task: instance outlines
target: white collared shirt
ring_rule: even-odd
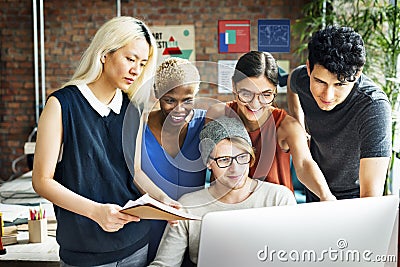
[[[87,85],[88,84],[81,84],[76,86],[78,87],[78,88],[82,94],[93,108],[95,110],[99,113],[100,116],[104,117],[108,116],[111,110],[115,113],[119,114],[121,109],[123,97],[122,96],[122,91],[119,89],[117,89],[115,95],[112,100],[108,105],[103,104],[93,93]]]

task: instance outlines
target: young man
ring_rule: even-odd
[[[308,44],[309,55],[306,65],[300,66],[291,73],[288,83],[288,103],[290,113],[302,123],[311,136],[310,149],[313,157],[323,172],[331,191],[337,199],[363,197],[382,195],[389,161],[391,153],[391,108],[386,95],[372,80],[362,73],[366,59],[366,55],[362,37],[351,28],[345,27],[330,26],[315,33]],[[312,193],[307,191],[307,202],[319,200]]]

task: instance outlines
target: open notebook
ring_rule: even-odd
[[[201,220],[201,217],[187,213],[181,210],[174,208],[163,203],[153,198],[147,194],[134,201],[130,200],[126,203],[121,212],[136,216],[142,219],[170,220]]]

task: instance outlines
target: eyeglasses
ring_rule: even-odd
[[[251,158],[251,157],[250,153],[246,152],[241,154],[240,154],[233,157],[229,156],[225,156],[216,158],[208,157],[213,160],[214,160],[219,168],[226,168],[232,165],[234,159],[240,165],[248,164],[250,162]]]
[[[241,89],[236,92],[235,92],[238,96],[239,100],[244,103],[248,103],[252,102],[256,95],[258,96],[258,101],[262,104],[266,105],[272,103],[276,95],[276,94],[269,91],[256,94],[256,93],[243,89]]]

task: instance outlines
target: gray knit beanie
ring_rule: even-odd
[[[222,140],[228,138],[237,137],[242,138],[252,147],[252,143],[248,133],[241,121],[235,118],[231,118],[223,116],[206,124],[200,133],[200,150],[203,161],[206,166],[209,157],[215,146]]]

